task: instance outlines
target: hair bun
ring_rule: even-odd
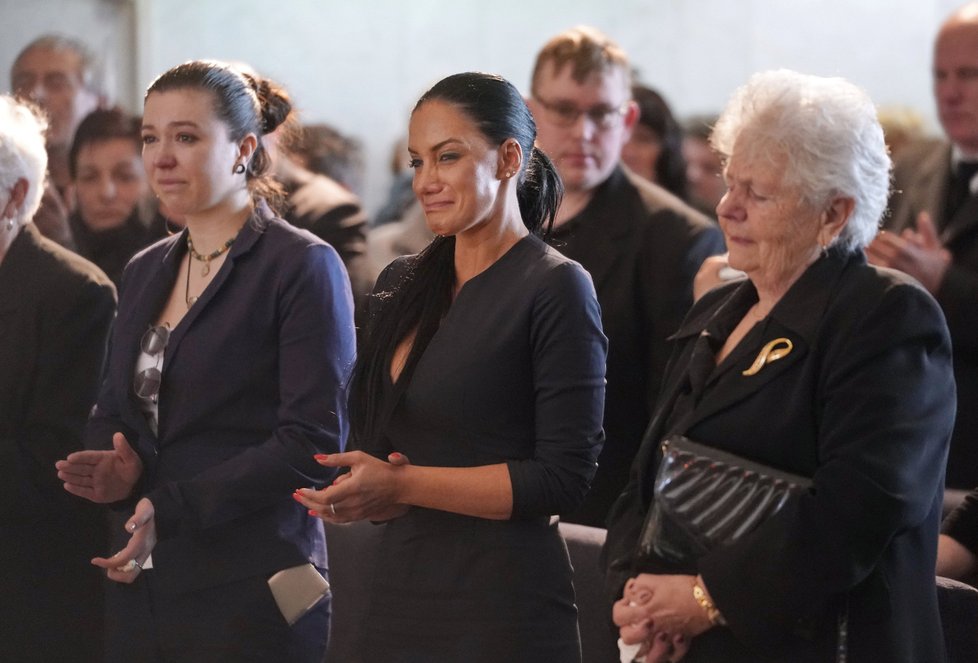
[[[247,72],[242,73],[256,95],[260,106],[263,134],[269,134],[285,122],[292,110],[291,101],[286,91],[270,80]]]

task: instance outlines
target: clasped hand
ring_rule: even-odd
[[[645,663],[674,663],[682,659],[688,651],[692,639],[712,627],[708,617],[703,609],[692,596],[692,588],[696,578],[688,575],[663,575],[641,574],[626,583],[622,598],[613,605],[613,621],[618,626],[622,642],[628,645],[642,644],[637,658],[644,657]]]
[[[65,490],[73,494],[97,503],[109,503],[119,501],[129,497],[143,470],[142,460],[131,447],[122,433],[114,433],[113,438],[113,449],[102,451],[90,450],[74,452],[55,464],[58,478],[63,481]]]
[[[409,506],[399,502],[399,476],[410,463],[405,455],[397,453],[389,454],[387,462],[360,451],[354,451],[327,455],[315,455],[316,462],[325,467],[336,468],[348,467],[350,471],[339,476],[331,485],[319,490],[305,488],[297,489],[293,495],[294,499],[308,509],[310,514],[330,523],[345,523],[366,519],[377,521],[389,520],[405,514]]]

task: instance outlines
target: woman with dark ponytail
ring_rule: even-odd
[[[546,245],[538,235],[550,230],[563,186],[547,156],[534,147],[535,125],[521,95],[500,76],[467,72],[442,79],[418,101],[409,123],[409,145],[415,190],[436,238],[421,254],[396,260],[377,280],[369,325],[354,373],[349,402],[355,451],[319,457],[322,466],[350,470],[326,490],[297,490],[297,498],[325,521],[339,523],[363,519],[385,522],[368,617],[364,618],[360,650],[364,661],[537,661],[572,662],[581,660],[571,573],[565,548],[551,516],[575,509],[586,494],[603,438],[601,426],[606,348],[593,287],[585,270]]]
[[[167,208],[186,218],[186,229],[139,253],[124,270],[105,381],[86,431],[86,450],[56,464],[67,491],[98,503],[112,503],[121,517],[114,528],[113,554],[93,560],[111,579],[107,600],[107,660],[131,663],[252,661],[320,663],[326,647],[330,609],[324,580],[326,561],[323,528],[289,497],[295,484],[323,486],[337,473],[314,462],[313,454],[342,451],[347,431],[346,384],[355,355],[351,289],[336,251],[311,234],[278,219],[265,201],[277,194],[266,174],[269,162],[261,139],[289,115],[288,100],[223,62],[192,61],[173,68],[156,79],[147,90],[142,126],[143,160],[152,188]]]

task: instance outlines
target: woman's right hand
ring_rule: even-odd
[[[98,451],[90,450],[74,452],[55,464],[58,478],[63,481],[65,490],[73,494],[97,503],[109,503],[119,501],[129,497],[143,470],[142,460],[131,447],[123,433],[114,433],[113,438],[113,449],[108,451]]]
[[[350,467],[350,472],[339,476],[330,486],[318,491],[311,489],[298,489],[293,496],[298,502],[309,509],[310,514],[330,523],[346,523],[360,520],[387,521],[405,514],[409,507],[397,501],[395,496],[393,468],[410,465],[408,457],[396,452],[389,455],[386,463],[360,451],[326,455],[315,456],[318,463],[328,467]]]

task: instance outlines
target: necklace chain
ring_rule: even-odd
[[[188,309],[198,301],[198,296],[190,296],[191,258],[203,263],[201,270],[201,276],[204,277],[208,275],[210,271],[210,262],[225,253],[235,241],[237,234],[228,239],[220,248],[206,255],[202,255],[195,250],[189,231],[187,237],[188,254],[187,276],[185,288],[185,301]]]
[[[202,255],[195,250],[191,236],[188,231],[187,236],[187,242],[188,250],[192,258],[203,263],[201,271],[201,276],[206,276],[210,271],[210,262],[214,259],[220,256],[227,251],[235,241],[237,234],[228,239],[221,247],[207,255]]]

